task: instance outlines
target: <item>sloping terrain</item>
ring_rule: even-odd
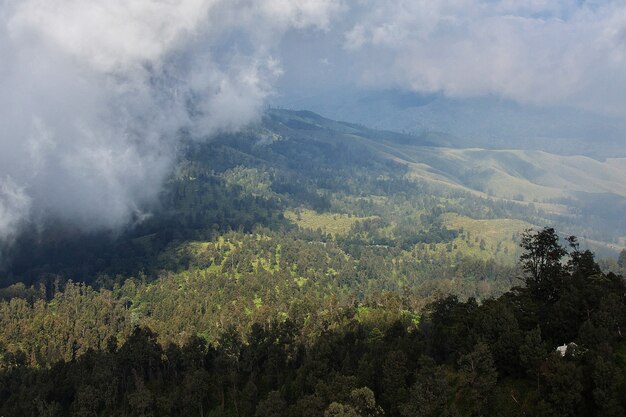
[[[350,142],[365,146],[376,154],[402,164],[408,168],[407,177],[473,193],[484,197],[530,203],[551,214],[570,219],[575,226],[577,217],[592,216],[604,232],[613,231],[604,238],[611,242],[618,242],[626,233],[626,223],[622,214],[626,212],[626,158],[612,158],[601,161],[585,156],[568,156],[552,154],[544,151],[516,150],[461,149],[450,148],[446,135],[429,135],[417,137],[377,131],[356,125],[331,121],[309,112],[273,111],[270,116],[272,127],[286,137],[303,134],[314,140]],[[598,212],[598,206],[604,206],[604,213]],[[300,132],[292,131],[295,126]]]
[[[269,110],[260,122],[236,134],[224,134],[201,141],[182,138],[178,164],[165,185],[157,205],[140,208],[152,214],[125,231],[105,231],[84,235],[52,219],[48,225],[34,225],[15,241],[7,263],[0,265],[2,284],[52,282],[58,278],[92,282],[106,275],[103,281],[144,273],[154,277],[161,269],[178,271],[187,267],[191,255],[176,249],[187,242],[209,242],[232,230],[250,233],[264,227],[280,235],[298,229],[305,241],[340,242],[344,250],[358,259],[370,250],[388,252],[389,259],[402,259],[408,251],[413,273],[397,270],[393,279],[400,283],[419,271],[421,277],[451,274],[427,269],[420,256],[434,257],[438,266],[458,265],[457,258],[493,259],[510,265],[514,262],[517,245],[514,232],[492,236],[487,232],[493,229],[553,226],[565,235],[576,235],[601,257],[614,256],[622,250],[626,237],[626,199],[625,160],[616,158],[603,162],[580,156],[562,156],[536,151],[465,149],[451,149],[445,136],[433,135],[418,137],[370,129],[357,125],[329,120],[310,112]],[[452,222],[448,214],[459,216]],[[390,271],[400,264],[389,264]]]
[[[365,144],[381,153],[410,166],[413,171],[422,177],[448,182],[452,185],[460,185],[476,191],[485,191],[496,196],[507,198],[518,196],[520,200],[545,200],[563,197],[576,198],[576,192],[597,193],[613,193],[626,198],[626,158],[613,158],[601,161],[585,156],[563,156],[540,151],[515,150],[457,149],[448,147],[445,138],[433,135],[416,137],[372,130],[360,126],[331,121],[309,112],[274,111],[273,115],[287,127],[313,132],[316,139],[325,139],[332,131],[332,137],[341,140],[352,140]],[[336,138],[337,132],[345,136]]]
[[[413,416],[424,402],[410,403],[425,386],[407,379],[410,374],[426,376],[427,354],[440,361],[438,378],[461,394],[439,394],[462,407],[472,371],[466,364],[484,357],[491,374],[494,410],[471,415],[491,415],[502,410],[501,403],[519,409],[519,403],[535,404],[541,390],[536,377],[561,359],[551,353],[565,341],[574,341],[587,355],[595,345],[602,359],[609,348],[620,355],[610,367],[574,353],[561,362],[569,368],[554,381],[573,380],[582,388],[584,375],[600,375],[602,386],[625,386],[617,376],[623,375],[625,346],[619,329],[626,323],[623,280],[612,272],[626,273],[626,250],[615,260],[596,264],[588,246],[601,256],[619,252],[620,222],[624,212],[619,189],[622,160],[593,165],[589,179],[582,174],[587,160],[515,151],[455,150],[421,139],[330,121],[309,112],[269,112],[260,124],[236,134],[225,134],[203,141],[181,138],[178,165],[165,183],[158,204],[143,208],[152,214],[123,230],[83,234],[57,222],[33,226],[17,239],[11,264],[0,278],[0,415],[29,417],[34,415],[279,416],[380,415],[382,408],[361,412],[340,405],[334,393],[348,390],[355,407],[380,399],[389,416]],[[559,204],[516,201],[505,192],[524,192],[544,188],[546,200],[560,197]],[[554,253],[535,281],[533,263],[520,254]],[[580,248],[561,239],[579,229],[600,239],[585,239]],[[559,183],[574,188],[552,196]],[[580,415],[623,415],[618,413],[584,412]],[[595,384],[584,395],[590,398],[597,392]],[[574,361],[586,364],[584,368],[570,368]],[[276,396],[287,392],[290,404]],[[540,415],[530,406],[526,415]],[[406,412],[395,412],[399,403]]]
[[[626,157],[626,121],[616,116],[599,115],[595,112],[564,107],[560,108],[547,108],[538,106],[524,105],[498,97],[467,98],[457,99],[446,97],[442,94],[421,94],[390,90],[378,92],[354,91],[350,93],[326,91],[283,102],[287,108],[306,108],[330,118],[358,123],[374,128],[427,136],[439,136],[454,148],[470,148],[539,150],[566,155],[584,155],[596,158]]]

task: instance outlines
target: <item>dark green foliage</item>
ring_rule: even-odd
[[[21,416],[301,416],[402,417],[441,416],[624,416],[626,392],[626,344],[621,333],[626,322],[625,283],[622,277],[597,273],[592,261],[579,262],[575,252],[559,272],[561,280],[541,283],[551,298],[533,288],[518,288],[497,299],[478,304],[473,298],[463,303],[453,296],[441,299],[423,310],[418,324],[405,302],[389,294],[381,294],[368,305],[332,297],[302,313],[277,314],[277,319],[256,322],[246,329],[231,322],[211,342],[191,334],[183,344],[162,344],[154,331],[140,326],[118,335],[123,344],[108,336],[95,351],[76,344],[69,347],[70,357],[51,366],[45,355],[25,356],[16,344],[0,346],[0,415]],[[62,308],[64,298],[98,306],[96,296],[86,288],[77,293],[74,285],[66,287],[69,292],[55,297],[62,320],[68,323],[74,311]],[[13,318],[27,306],[14,300],[5,310]],[[555,351],[557,346],[576,341],[564,356]],[[567,331],[559,330],[561,317],[573,328]],[[527,245],[536,245],[535,234],[528,234]],[[105,307],[93,315],[107,313]],[[549,282],[560,288],[546,288]]]
[[[461,407],[468,416],[479,416],[488,415],[498,377],[493,357],[489,348],[485,343],[479,342],[472,351],[462,356],[459,360],[459,379],[458,392],[461,399]]]
[[[289,122],[299,120],[300,114],[286,112],[269,112],[261,124],[234,135],[222,135],[205,142],[183,140],[179,148],[179,161],[163,188],[158,203],[140,208],[142,213],[132,220],[132,226],[123,231],[96,231],[84,235],[71,226],[52,219],[46,224],[31,225],[16,241],[7,257],[11,261],[0,265],[0,287],[19,282],[34,284],[43,283],[48,297],[54,292],[54,281],[70,279],[110,288],[125,277],[143,274],[150,280],[157,278],[160,270],[181,271],[190,267],[191,256],[164,257],[163,253],[188,240],[209,241],[229,231],[252,232],[261,226],[280,234],[295,227],[283,217],[285,210],[307,208],[321,213],[329,211],[370,218],[346,236],[311,236],[310,231],[301,231],[302,239],[326,241],[335,239],[347,253],[357,256],[373,247],[395,258],[402,251],[411,251],[422,245],[452,242],[462,232],[445,227],[441,214],[453,213],[478,219],[516,218],[538,224],[545,222],[548,215],[526,205],[504,200],[494,200],[411,178],[407,167],[392,160],[353,136],[354,130],[338,123],[331,129],[305,129],[301,122],[297,127]],[[389,133],[358,131],[377,140],[385,140]],[[419,271],[430,278],[434,275],[423,262]],[[313,115],[307,115],[305,126],[315,126]],[[508,282],[498,293],[511,287]]]
[[[256,408],[255,416],[260,417],[282,417],[284,413],[287,408],[287,404],[282,398],[279,392],[275,391],[268,392],[267,398],[259,403],[259,404]]]
[[[524,254],[519,258],[523,269],[526,274],[525,279],[526,288],[531,291],[534,297],[552,301],[558,297],[558,291],[560,291],[563,277],[563,267],[561,260],[567,252],[560,244],[558,236],[553,228],[546,228],[536,233],[528,231],[523,235],[521,245],[524,250]]]
[[[458,415],[454,402],[451,401],[452,390],[447,380],[444,367],[435,365],[437,364],[429,357],[423,356],[419,360],[415,383],[411,387],[407,401],[400,405],[400,414],[405,417],[452,417]]]
[[[522,368],[525,369],[527,374],[532,377],[537,377],[539,372],[539,367],[544,359],[547,355],[547,348],[541,337],[541,331],[539,327],[530,330],[525,333],[522,344],[519,347],[519,357]]]
[[[583,396],[582,370],[578,367],[576,363],[562,357],[557,353],[552,353],[544,363],[540,372],[538,393],[540,400],[538,407],[538,414],[541,416],[554,416],[565,417],[581,415],[581,411],[584,409]]]
[[[599,415],[610,417],[621,417],[626,416],[624,400],[622,390],[626,381],[624,369],[619,367],[610,356],[606,358],[601,354],[595,358],[591,358],[593,369],[591,377],[593,382],[593,399]]]

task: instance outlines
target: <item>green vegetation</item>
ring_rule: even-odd
[[[346,214],[330,213],[316,213],[315,211],[306,209],[297,209],[294,211],[286,211],[285,218],[298,225],[299,227],[310,230],[319,230],[334,236],[341,235],[347,235],[352,229],[357,222],[370,220],[374,221],[380,219],[374,216],[370,217],[355,217]]]
[[[613,256],[623,249],[624,218],[611,223],[625,203],[618,194],[584,191],[551,195],[554,201],[539,202],[519,201],[462,181],[471,159],[480,159],[487,170],[495,163],[525,184],[547,176],[509,153],[451,152],[415,138],[333,122],[307,112],[269,111],[262,123],[236,135],[223,135],[207,142],[183,141],[177,167],[167,182],[157,206],[148,208],[152,214],[121,233],[80,234],[65,224],[36,225],[17,239],[0,278],[0,415],[21,416],[284,416],[421,416],[624,415],[624,283],[626,252],[598,263],[571,238],[567,255],[561,246],[566,240],[549,228],[537,233],[523,232],[535,225],[558,224],[567,232],[593,230],[588,236],[598,238],[608,228],[607,238],[583,243]],[[554,355],[555,347],[574,341],[578,348],[564,357]],[[477,171],[473,181],[497,181]]]
[[[513,284],[516,270],[493,262],[435,254],[424,251],[399,252],[396,256],[388,254],[389,248],[367,248],[357,260],[334,241],[322,243],[300,239],[298,233],[275,233],[265,229],[253,234],[230,232],[210,242],[190,242],[174,247],[160,255],[160,264],[186,265],[178,271],[161,272],[156,280],[148,280],[145,275],[115,283],[101,279],[106,288],[97,291],[83,284],[57,282],[46,301],[46,286],[28,290],[22,283],[2,290],[8,301],[0,305],[0,326],[6,330],[0,333],[0,344],[25,351],[30,366],[50,366],[60,359],[68,360],[91,349],[102,350],[110,336],[122,341],[135,326],[148,327],[157,333],[162,344],[182,344],[191,335],[200,335],[208,341],[216,341],[223,330],[231,326],[244,335],[255,324],[291,317],[311,326],[319,326],[326,320],[332,320],[336,305],[352,305],[386,297],[404,296],[403,306],[409,311],[417,311],[440,294],[452,291],[464,298],[501,294]],[[53,319],[59,312],[72,311],[72,329],[68,329],[65,319]],[[362,319],[369,317],[368,310],[360,309]],[[97,318],[94,314],[103,315],[107,319]]]
[[[456,156],[446,163],[437,163],[448,151],[429,142],[391,133],[371,131],[357,126],[330,121],[308,112],[270,111],[261,124],[235,135],[223,135],[206,142],[185,141],[180,150],[180,161],[165,187],[158,206],[145,208],[153,213],[122,234],[97,233],[82,235],[61,224],[33,225],[31,231],[23,234],[9,250],[8,257],[11,261],[0,266],[0,287],[19,282],[30,284],[44,283],[50,292],[56,279],[93,283],[119,276],[120,280],[143,273],[152,281],[163,271],[178,271],[186,268],[186,257],[163,256],[190,241],[208,242],[231,230],[251,233],[259,226],[280,233],[299,227],[302,240],[335,241],[352,256],[359,258],[363,250],[388,248],[387,255],[396,256],[394,250],[437,253],[444,244],[446,256],[492,260],[511,265],[517,254],[513,237],[529,225],[553,224],[568,233],[590,238],[580,240],[603,256],[616,254],[623,248],[625,199],[613,193],[591,193],[591,188],[619,190],[614,183],[620,164],[607,160],[613,174],[594,167],[594,183],[564,197],[555,192],[550,202],[532,203],[490,196],[462,183],[468,164],[494,160],[528,179],[541,176],[529,161],[522,163],[503,153],[472,151],[473,158]],[[482,228],[473,222],[485,220],[482,225],[499,231],[496,235],[482,234]],[[308,236],[319,229],[327,237]],[[415,164],[419,164],[422,174],[416,173]],[[576,215],[567,208],[576,206]],[[607,181],[600,187],[601,177]],[[556,166],[565,162],[553,161]]]
[[[514,264],[520,254],[519,244],[518,246],[520,232],[534,226],[521,220],[507,219],[483,219],[477,220],[454,214],[447,214],[442,216],[444,225],[449,228],[462,230],[464,232],[452,242],[461,252],[472,257],[486,259],[494,258],[505,264]]]
[[[382,292],[358,301],[347,292],[321,297],[322,288],[299,291],[286,276],[276,280],[270,273],[286,267],[296,275],[307,269],[293,266],[289,248],[272,246],[262,235],[244,238],[266,246],[265,263],[256,273],[258,281],[227,261],[242,245],[232,237],[206,245],[194,245],[198,261],[223,257],[222,267],[232,267],[228,282],[201,270],[165,277],[152,284],[129,281],[113,290],[95,291],[86,285],[69,284],[50,300],[31,303],[18,298],[0,303],[3,335],[0,345],[0,414],[15,416],[190,416],[482,416],[624,416],[626,407],[626,343],[620,330],[626,326],[625,280],[611,273],[603,274],[589,251],[581,251],[575,238],[569,238],[569,251],[562,247],[553,228],[521,234],[524,286],[479,304],[473,297],[464,302],[451,295],[418,309],[415,295]],[[291,291],[291,304],[285,306],[283,292]],[[562,355],[555,348],[566,345]]]

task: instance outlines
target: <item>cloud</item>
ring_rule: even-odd
[[[334,0],[77,0],[5,0],[0,3],[0,90],[0,241],[16,233],[21,223],[51,217],[72,222],[84,229],[115,228],[125,224],[156,196],[173,160],[173,145],[182,127],[201,138],[223,130],[235,130],[258,117],[264,101],[272,92],[272,85],[282,70],[274,55],[279,39],[290,30],[327,30],[333,16],[341,11],[341,3]]]
[[[185,0],[0,0],[0,205],[4,220],[0,224],[0,239],[16,232],[22,222],[52,217],[71,221],[85,229],[121,227],[153,201],[172,164],[174,142],[182,128],[201,139],[221,130],[232,131],[258,118],[264,103],[280,85],[282,93],[349,89],[356,82],[360,87],[442,93],[451,97],[496,95],[524,103],[548,106],[572,106],[612,115],[626,115],[626,6],[620,1],[470,0]]]
[[[378,88],[391,87],[423,92],[440,92],[452,97],[495,95],[530,104],[549,105],[568,105],[609,114],[626,115],[626,102],[622,99],[626,94],[626,4],[616,1],[589,1],[567,0],[558,2],[537,0],[392,0],[384,3],[371,0],[353,1],[352,24],[344,36],[344,46],[357,62],[361,84]]]
[[[28,212],[30,208],[30,198],[9,178],[5,178],[0,183],[0,228],[6,236],[11,236],[17,233],[23,214]]]

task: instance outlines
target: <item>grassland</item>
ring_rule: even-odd
[[[454,247],[465,255],[483,259],[494,257],[508,264],[514,263],[520,252],[518,237],[524,230],[535,227],[529,223],[520,220],[510,219],[499,219],[477,220],[455,214],[449,213],[442,216],[444,224],[449,228],[462,230],[462,233],[453,242]]]
[[[335,213],[318,213],[312,210],[306,209],[299,209],[295,210],[289,210],[285,212],[285,217],[292,222],[304,229],[315,230],[320,230],[325,233],[335,236],[348,234],[355,223],[359,221],[378,218],[374,216],[368,217],[359,217],[345,214]]]

